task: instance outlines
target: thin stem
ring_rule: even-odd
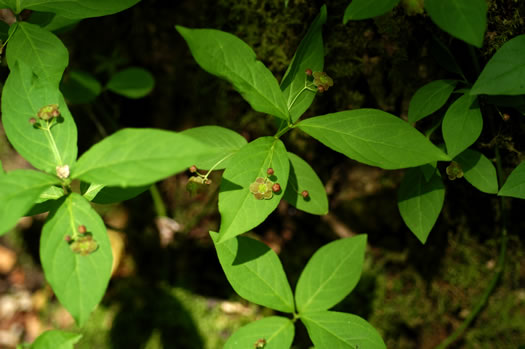
[[[155,210],[157,217],[166,217],[167,215],[167,210],[159,191],[155,184],[153,184],[149,189],[151,195],[153,200]]]
[[[225,156],[213,165],[208,171],[204,177],[205,180],[208,179],[209,174],[220,164],[227,159],[234,155],[234,153],[232,153]]]
[[[295,125],[291,124],[289,125],[288,125],[284,128],[277,132],[274,136],[274,138],[278,139],[279,138],[286,133],[295,127]]]
[[[47,127],[40,128],[45,132],[45,134],[47,139],[49,143],[54,156],[56,162],[57,162],[58,166],[62,166],[63,165],[63,161],[60,155],[60,153],[57,146],[53,136],[51,132],[51,127],[53,126],[54,118],[49,122],[47,122]]]
[[[453,343],[462,336],[465,331],[476,318],[486,305],[490,296],[495,289],[503,274],[506,257],[508,236],[507,231],[507,215],[505,197],[499,197],[499,203],[501,215],[501,225],[500,248],[498,259],[494,276],[478,301],[468,316],[460,326],[448,337],[435,348],[438,349],[444,349]],[[496,166],[498,177],[499,186],[501,187],[504,182],[504,176],[502,168],[500,150],[496,145],[495,149],[496,161]],[[492,115],[488,119],[493,120]]]

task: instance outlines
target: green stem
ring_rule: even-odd
[[[155,184],[153,184],[149,189],[150,193],[152,197],[156,214],[159,217],[166,217],[167,215],[167,210],[159,191]]]
[[[208,179],[209,174],[219,165],[224,161],[230,157],[234,155],[234,153],[232,153],[227,155],[222,158],[211,167],[208,171],[204,177],[205,180]]]
[[[54,117],[47,125],[47,127],[41,129],[46,132],[45,133],[47,139],[49,143],[56,162],[58,166],[62,166],[63,162],[59,151],[53,136],[51,132],[51,128],[53,123]]]
[[[278,139],[283,135],[295,127],[295,125],[291,124],[292,125],[288,125],[282,129],[277,132],[274,136],[274,138]]]
[[[501,196],[499,201],[501,216],[501,225],[500,248],[498,259],[494,276],[480,298],[477,303],[468,316],[460,326],[448,337],[438,345],[435,349],[444,349],[453,343],[462,336],[465,331],[476,318],[486,305],[490,296],[496,287],[503,274],[506,257],[508,236],[507,235],[507,216],[505,198]],[[496,145],[495,149],[496,161],[496,167],[498,174],[498,179],[500,188],[504,182],[503,173],[499,149]],[[492,115],[488,118],[492,121]]]

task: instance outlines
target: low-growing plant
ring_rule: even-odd
[[[54,20],[62,19],[69,24],[79,19],[115,13],[133,5],[137,0],[107,2],[104,6],[94,1],[41,1],[5,1],[0,3],[13,18],[8,34],[6,56],[10,72],[2,92],[2,120],[9,142],[36,170],[17,170],[0,174],[0,232],[7,232],[22,215],[49,212],[43,227],[40,243],[40,256],[46,279],[60,301],[81,327],[105,294],[111,273],[112,252],[104,223],[89,202],[109,203],[128,199],[147,189],[153,183],[187,169],[193,174],[188,183],[188,190],[194,191],[209,184],[211,171],[223,170],[218,196],[221,221],[218,232],[210,232],[221,265],[232,287],[242,298],[290,315],[268,317],[243,327],[229,338],[226,347],[291,348],[294,336],[294,322],[303,321],[314,345],[319,348],[387,348],[378,332],[365,320],[355,315],[330,310],[353,290],[360,278],[366,245],[366,234],[331,242],[319,249],[306,264],[293,293],[277,254],[264,244],[250,237],[240,236],[264,222],[282,200],[307,213],[322,215],[328,213],[328,200],[323,184],[312,167],[303,159],[287,150],[282,138],[290,131],[298,129],[348,158],[385,169],[407,169],[399,190],[398,204],[401,215],[409,228],[424,244],[443,206],[445,192],[438,161],[449,163],[445,171],[450,179],[465,177],[473,186],[486,193],[524,198],[525,166],[517,166],[503,186],[499,185],[495,167],[487,157],[469,147],[477,141],[483,126],[482,110],[488,109],[490,118],[498,112],[498,105],[510,105],[523,111],[523,82],[516,75],[524,75],[522,55],[525,49],[525,36],[518,36],[502,46],[473,83],[466,79],[458,64],[445,46],[441,46],[451,70],[459,79],[433,81],[418,90],[410,103],[408,121],[414,123],[440,110],[454,94],[458,94],[441,118],[424,134],[398,117],[378,109],[358,109],[302,118],[316,96],[338,87],[324,71],[324,52],[322,30],[328,10],[323,6],[296,51],[280,84],[249,46],[236,36],[218,30],[175,27],[187,43],[196,62],[206,71],[230,82],[254,110],[273,117],[277,126],[275,134],[262,136],[249,142],[236,132],[219,126],[202,126],[177,133],[158,129],[122,129],[102,140],[77,158],[77,128],[59,87],[68,59],[67,49],[47,27],[21,21],[23,9],[55,13]],[[487,13],[479,4],[466,6],[480,11],[466,15],[474,34],[467,38],[441,20],[447,5],[465,15],[464,9],[444,0],[442,7],[429,0],[424,6],[438,26],[468,43],[480,46],[479,32],[486,29],[477,22]],[[106,85],[108,89],[132,98],[138,98],[151,89],[152,81],[146,72],[134,68],[114,75]],[[378,15],[377,8],[391,9],[398,1],[377,0],[374,10],[364,2],[354,0],[345,13],[344,20],[367,18]],[[76,101],[82,103],[91,101],[102,91],[101,84],[86,73],[70,73],[70,80],[62,83],[63,93],[76,96],[66,85],[72,81],[91,91],[89,98]],[[33,344],[34,349],[63,344],[72,347],[80,335],[52,331],[44,334]],[[493,288],[502,271],[506,244],[506,229],[503,224],[502,251]],[[435,145],[431,140],[441,124],[444,143]],[[420,2],[403,2],[415,13],[423,11]],[[81,180],[81,193],[72,191],[72,180]],[[509,95],[518,97],[483,98],[479,95]],[[501,182],[501,163],[495,147]],[[478,314],[474,311],[464,327]]]

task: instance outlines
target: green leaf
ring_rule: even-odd
[[[82,338],[82,334],[80,334],[58,330],[48,330],[40,335],[33,343],[31,346],[31,349],[74,349],[74,345]]]
[[[290,161],[290,172],[286,189],[283,198],[290,204],[298,209],[312,214],[323,215],[328,213],[328,198],[323,184],[315,172],[308,163],[296,155],[289,152],[288,157]],[[309,194],[306,199],[302,195],[303,190],[307,190]]]
[[[300,276],[296,287],[295,298],[297,309],[300,313],[310,312],[329,309],[345,298],[356,286],[360,278],[363,265],[366,246],[367,235],[360,235],[351,238],[347,238],[334,241],[322,247],[316,251],[307,264]]]
[[[525,55],[525,34],[516,37],[505,43],[494,55],[485,66],[480,75],[474,84],[470,93],[474,95],[484,94],[493,95],[518,95],[525,94],[525,61],[523,58]]]
[[[424,6],[432,21],[440,28],[451,35],[479,48],[482,46],[485,32],[487,25],[487,4],[486,0],[425,0]]]
[[[255,343],[266,343],[262,348],[267,349],[290,349],[293,341],[295,329],[294,324],[291,320],[283,317],[275,316],[270,316],[245,325],[238,330],[229,338],[223,349],[256,348]]]
[[[154,86],[155,82],[153,75],[148,71],[142,68],[136,67],[131,67],[114,74],[106,85],[107,89],[126,97],[135,99],[143,97],[150,93]]]
[[[146,185],[167,177],[188,168],[196,162],[209,151],[213,151],[210,147],[188,136],[168,131],[153,129],[138,129],[128,128],[116,132],[93,146],[81,156],[71,174],[72,178],[80,179],[86,182],[121,187]]]
[[[83,197],[88,200],[98,204],[108,204],[115,203],[123,201],[128,200],[137,196],[149,189],[150,185],[141,186],[137,187],[128,187],[124,188],[118,187],[107,187],[103,185],[95,184],[88,184],[82,181],[80,186]]]
[[[44,173],[31,170],[16,170],[0,175],[0,200],[2,207],[0,211],[0,235],[6,232],[16,225],[18,219],[26,213],[38,199],[40,194],[44,192],[51,185],[59,183],[58,179]]]
[[[230,165],[225,171],[221,181],[218,206],[221,215],[220,236],[221,241],[229,239],[245,232],[255,227],[264,221],[267,217],[278,205],[283,193],[286,189],[289,173],[289,162],[285,146],[280,140],[273,137],[263,137],[257,139],[240,149],[231,159]],[[281,187],[281,193],[274,193],[272,198],[259,200],[250,191],[250,185],[259,177],[265,178],[269,167],[273,168],[275,174],[270,179],[274,182],[278,182]]]
[[[28,9],[45,12],[52,12],[71,19],[79,19],[103,16],[113,14],[124,10],[138,3],[141,0],[107,0],[103,1],[97,0],[2,0],[3,5],[9,7],[17,14],[24,9]]]
[[[284,120],[288,120],[288,112],[285,99],[280,89],[277,81],[270,71],[265,67],[263,63],[257,60],[254,51],[242,40],[231,34],[217,30],[209,29],[190,29],[176,25],[177,30],[186,41],[196,62],[206,71],[230,82],[235,88],[251,106],[254,110],[272,115]]]
[[[359,20],[366,19],[382,15],[390,11],[398,4],[399,0],[352,0],[345,10],[343,20],[343,24],[345,24],[350,20]]]
[[[525,162],[522,162],[511,172],[506,181],[498,193],[499,196],[505,196],[523,199],[525,199]]]
[[[374,109],[359,109],[346,111],[309,118],[298,123],[299,128],[332,149],[345,155],[350,158],[369,165],[376,166],[386,169],[396,169],[417,166],[439,160],[448,161],[449,157],[411,126],[397,117],[382,111]]]
[[[322,311],[302,314],[301,319],[305,325],[312,341],[316,348],[345,349],[386,349],[386,346],[376,329],[365,320],[356,315],[345,313],[329,311]]]
[[[315,97],[316,93],[305,89],[306,76],[305,72],[307,68],[313,71],[323,71],[324,61],[324,51],[322,33],[322,27],[326,20],[327,14],[326,5],[323,5],[319,14],[310,26],[306,34],[302,40],[281,82],[281,88],[289,111],[291,115],[292,122],[298,120],[301,116],[311,105]]]
[[[85,198],[76,193],[71,193],[57,209],[51,212],[43,227],[40,245],[40,256],[46,278],[60,302],[70,313],[78,325],[82,326],[100,301],[104,294],[110,278],[112,265],[112,252],[105,226],[101,218]],[[84,225],[91,234],[98,245],[98,249],[87,255],[82,255],[73,251],[65,239],[67,235],[74,237],[80,225]]]
[[[457,83],[455,80],[435,80],[418,89],[410,101],[408,113],[408,122],[414,123],[435,112],[445,104],[452,93]]]
[[[407,169],[398,191],[398,207],[401,215],[405,223],[415,236],[424,244],[438,217],[443,206],[445,191],[439,172],[436,171],[432,177],[427,181],[421,168]]]
[[[102,90],[102,86],[94,76],[89,73],[77,70],[71,70],[61,83],[60,88],[68,102],[75,104],[89,103],[95,100]]]
[[[208,145],[211,149],[206,158],[202,158],[199,162],[194,164],[199,169],[208,170],[213,167],[216,170],[225,169],[230,163],[231,157],[241,148],[247,144],[246,138],[229,129],[217,126],[203,126],[201,127],[192,128],[181,132],[183,135],[192,137]]]
[[[466,180],[480,191],[491,194],[496,194],[498,191],[498,182],[496,170],[492,162],[482,154],[474,150],[467,149],[457,156],[455,159],[460,165]]]
[[[56,166],[67,164],[71,167],[74,163],[77,155],[77,133],[76,126],[64,100],[57,88],[43,83],[41,79],[35,79],[29,67],[21,62],[17,62],[13,67],[4,86],[2,97],[2,121],[7,136],[10,142],[17,151],[21,155],[35,167],[50,173],[56,173]],[[51,104],[58,104],[61,115],[59,122],[54,124],[50,131],[34,128],[29,121],[32,117],[38,119],[37,114],[40,108]]]
[[[13,32],[6,51],[6,59],[12,72],[17,62],[22,62],[30,68],[39,78],[44,79],[46,83],[57,86],[68,63],[68,52],[61,40],[52,33],[42,28],[37,25],[25,22],[18,22],[11,27],[10,32]]]
[[[465,94],[458,99],[450,106],[445,115],[442,124],[442,131],[447,150],[448,155],[453,158],[474,143],[480,135],[483,127],[483,120],[476,96],[472,96]]]
[[[218,257],[221,265],[229,282],[235,291],[242,297],[251,302],[283,312],[294,313],[294,304],[292,292],[279,258],[273,250],[263,243],[248,237],[241,236],[222,242],[218,242],[220,235],[214,232],[209,232],[214,242]]]

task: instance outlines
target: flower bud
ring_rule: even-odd
[[[312,70],[308,68],[309,69],[306,69],[305,73],[307,76],[311,76],[313,74]]]
[[[66,179],[69,177],[70,173],[70,169],[68,165],[65,165],[61,166],[56,166],[56,174],[58,178],[62,179]]]
[[[275,193],[277,193],[281,191],[281,187],[279,183],[275,183],[272,187],[272,191]]]
[[[267,170],[267,174],[270,176],[274,174],[274,172],[273,168],[268,168]]]
[[[303,190],[301,194],[304,199],[305,199],[309,197],[309,192],[307,190]]]
[[[35,125],[36,121],[37,122],[36,118],[32,117],[29,119],[29,123],[32,125]]]
[[[81,235],[82,234],[86,233],[87,229],[86,229],[85,225],[79,225],[78,227],[78,231]]]
[[[49,120],[56,117],[60,116],[60,113],[58,109],[59,108],[58,104],[51,104],[45,106],[41,108],[37,114],[38,117],[43,120]]]
[[[192,165],[189,169],[190,172],[192,173],[196,173],[197,171],[197,167],[194,165]]]

